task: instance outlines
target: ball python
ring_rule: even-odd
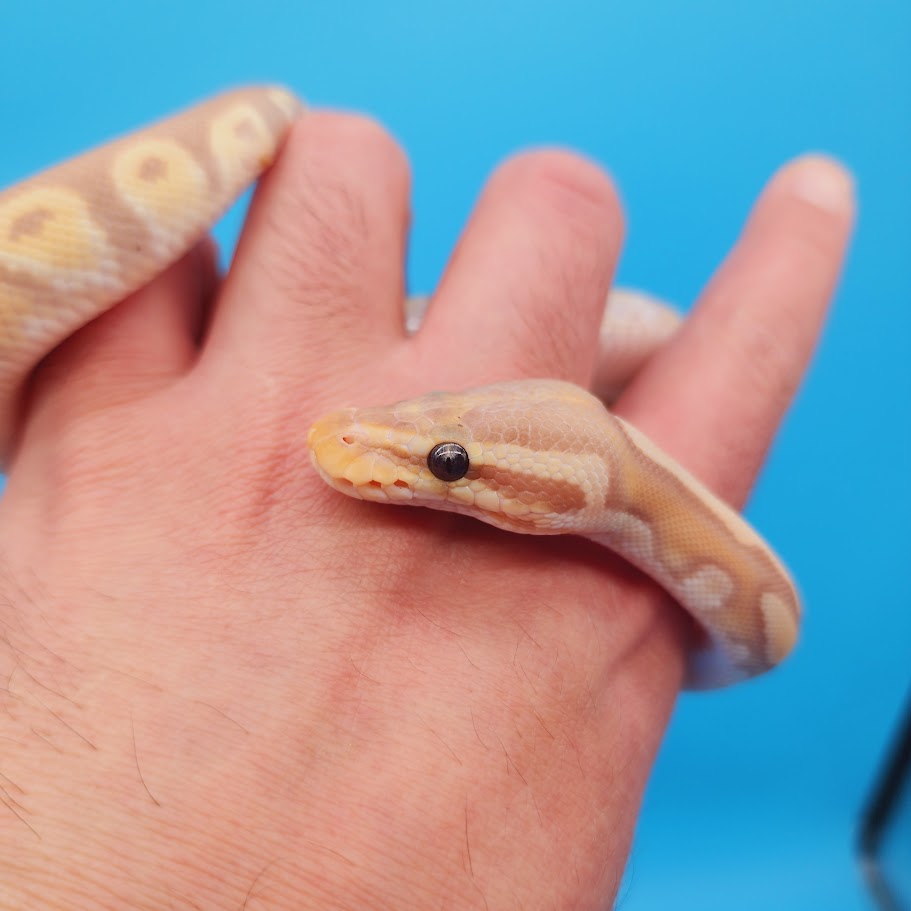
[[[646,573],[691,614],[705,634],[688,661],[687,684],[695,688],[722,686],[754,676],[778,664],[793,649],[801,612],[795,588],[780,560],[743,519],[630,424],[613,415],[593,393],[561,381],[539,379],[507,382],[463,392],[425,394],[395,405],[339,410],[315,421],[308,436],[312,462],[325,481],[343,493],[374,502],[419,505],[467,514],[514,533],[580,535],[608,548]],[[55,346],[148,281],[192,247],[239,194],[274,160],[287,130],[303,109],[295,96],[280,87],[255,87],[226,93],[18,183],[0,194],[0,454],[9,455],[23,390],[32,369]],[[630,371],[621,295],[605,336],[620,339],[607,361]],[[599,380],[602,391],[623,381],[605,376]],[[649,352],[642,344],[632,366]]]

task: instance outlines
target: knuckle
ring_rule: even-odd
[[[602,223],[619,218],[620,205],[617,193],[610,177],[600,166],[578,154],[560,149],[547,149],[520,155],[503,167],[504,177],[530,188],[547,207],[574,220]]]
[[[802,372],[799,366],[802,362],[792,337],[761,320],[748,320],[738,327],[739,348],[745,380],[751,394],[780,410],[784,409],[796,390]]]
[[[390,212],[402,213],[407,204],[409,175],[406,158],[394,140],[379,124],[367,117],[319,112],[299,122],[292,131],[277,167],[280,171],[276,180],[282,189],[275,205],[265,207],[270,233],[277,243],[267,265],[279,290],[298,298],[343,297],[361,286],[364,271],[373,267],[374,236],[389,224]]]

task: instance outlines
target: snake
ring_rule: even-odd
[[[424,392],[399,403],[339,408],[317,419],[309,430],[308,444],[314,469],[335,491],[373,503],[415,505],[468,515],[511,533],[579,536],[611,550],[652,579],[695,620],[699,633],[687,657],[685,685],[696,690],[726,686],[773,669],[790,653],[798,637],[801,607],[795,585],[775,552],[739,514],[633,426],[608,409],[629,374],[655,346],[648,334],[665,341],[674,328],[661,306],[643,306],[643,297],[613,292],[603,335],[615,340],[608,364],[619,365],[619,376],[608,369],[594,391],[556,379],[517,379],[462,391]],[[12,451],[29,378],[42,359],[70,336],[156,276],[196,244],[238,196],[273,163],[289,130],[305,109],[295,94],[282,87],[265,85],[230,90],[20,181],[0,193],[0,457],[7,459]],[[408,318],[417,324],[425,300],[409,307]]]

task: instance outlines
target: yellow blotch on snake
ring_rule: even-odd
[[[274,153],[274,139],[266,122],[251,104],[237,104],[214,118],[210,130],[210,140],[223,184],[230,185],[246,181],[250,173],[269,164]]]
[[[36,188],[14,195],[10,201],[0,207],[0,264],[11,270],[22,270],[41,279],[52,281],[73,272],[85,272],[98,269],[107,247],[104,231],[93,221],[88,205],[79,194],[65,188],[51,186]]]
[[[121,196],[157,237],[171,232],[174,226],[186,221],[188,212],[209,209],[209,183],[205,172],[193,155],[178,143],[172,140],[149,138],[128,146],[116,159],[113,166],[113,180]]]

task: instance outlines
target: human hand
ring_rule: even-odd
[[[299,124],[256,195],[231,272],[217,290],[211,247],[202,246],[137,295],[72,338],[44,363],[35,380],[0,511],[0,674],[7,682],[0,719],[0,904],[7,908],[604,907],[619,883],[641,793],[681,678],[690,624],[650,582],[586,541],[509,535],[449,514],[374,507],[334,495],[311,470],[305,442],[311,419],[342,404],[391,401],[430,388],[459,388],[511,377],[550,376],[586,383],[592,371],[600,312],[620,244],[622,215],[608,180],[594,166],[563,152],[520,156],[493,176],[416,338],[400,328],[408,178],[401,154],[380,129],[358,118],[312,113]],[[738,245],[673,343],[655,358],[618,403],[617,410],[730,502],[742,502],[812,350],[838,271],[853,212],[849,182],[833,164],[813,159],[795,163],[772,180]]]

